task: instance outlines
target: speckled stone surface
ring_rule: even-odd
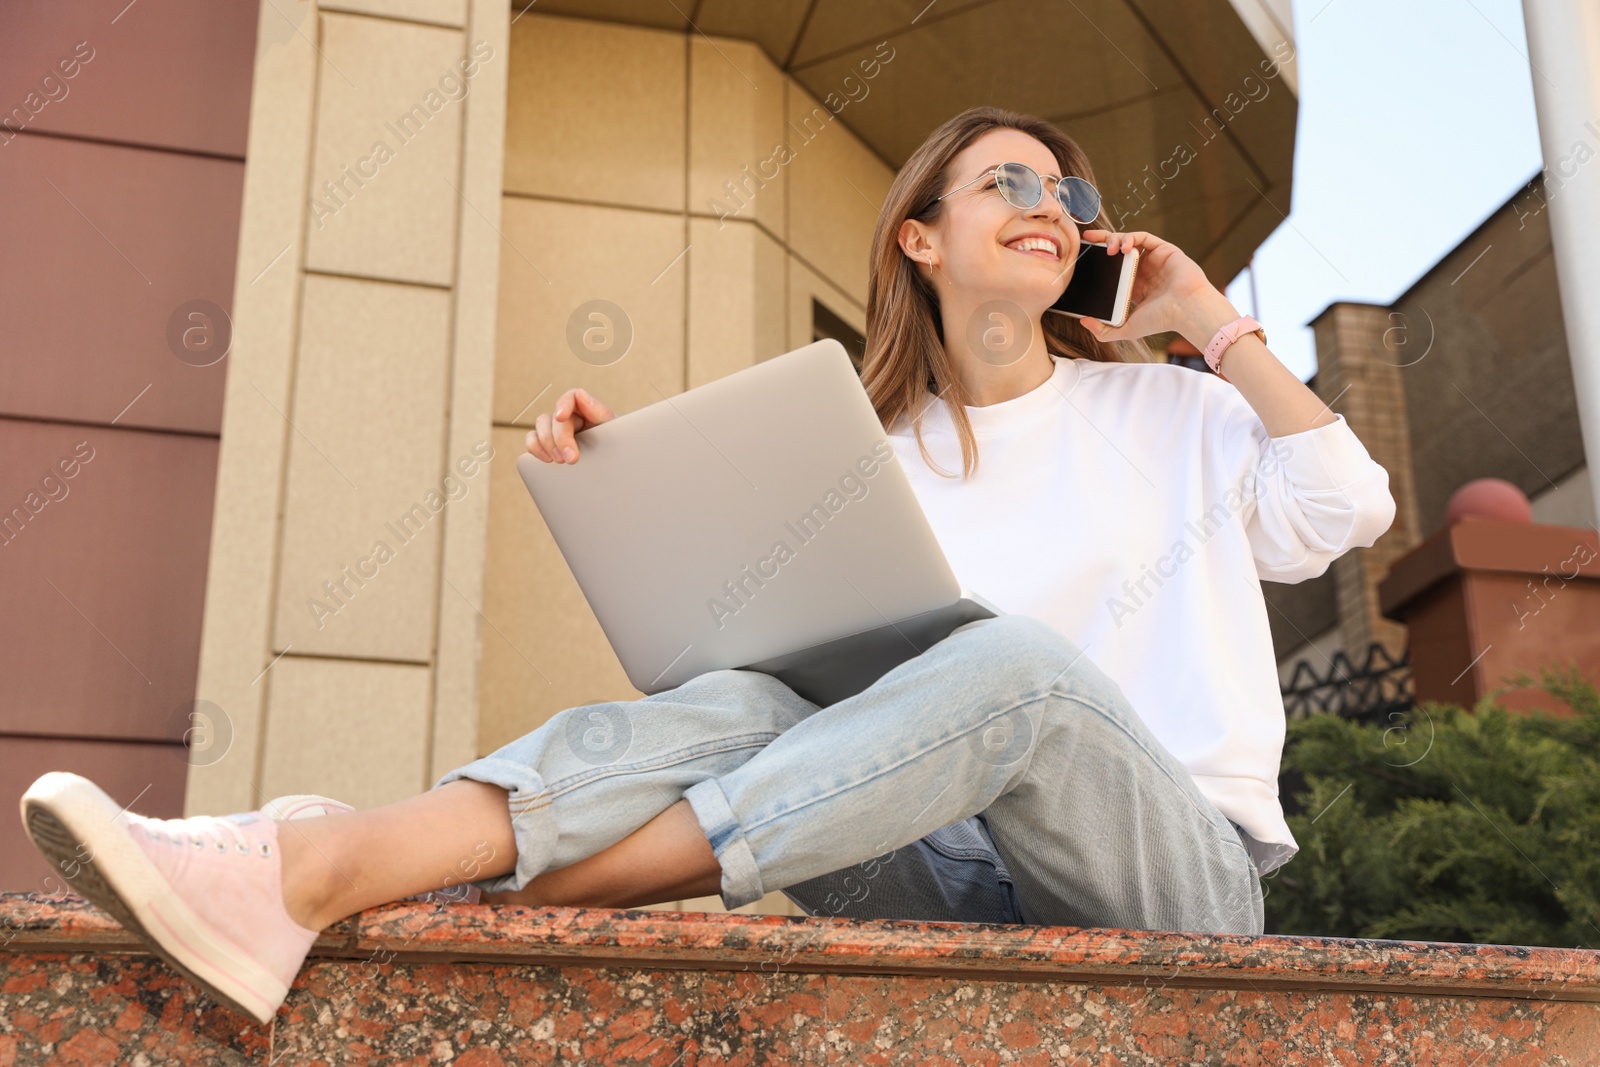
[[[720,1064],[1255,1064],[1600,1065],[1600,951],[1307,938],[1219,936],[1074,928],[890,922],[674,912],[396,904],[327,930],[271,1028],[214,1005],[97,911],[72,897],[0,896],[0,1064],[460,1064],[466,1067],[553,1063],[642,1064],[664,1067]]]

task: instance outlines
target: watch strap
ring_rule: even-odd
[[[1243,315],[1221,327],[1207,345],[1203,353],[1203,358],[1212,371],[1221,376],[1219,368],[1223,354],[1237,339],[1247,333],[1255,332],[1265,345],[1266,341],[1265,330],[1258,321],[1248,315]]]

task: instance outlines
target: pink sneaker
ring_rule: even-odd
[[[266,802],[262,810],[276,819],[285,821],[355,811],[353,807],[328,797],[312,794],[282,796]],[[449,888],[421,893],[404,899],[436,904],[478,904],[481,899],[481,889],[469,883],[460,883]]]
[[[79,893],[140,936],[172,966],[198,984],[212,998],[266,1024],[274,1017],[318,934],[295,923],[284,906],[276,822],[262,812],[165,820],[129,814],[88,779],[72,773],[50,772],[37,779],[21,798],[23,825],[36,846]]]

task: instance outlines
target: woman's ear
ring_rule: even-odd
[[[898,235],[898,242],[904,254],[921,265],[932,267],[937,261],[925,226],[916,220],[908,219],[903,222]]]

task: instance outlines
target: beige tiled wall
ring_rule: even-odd
[[[833,118],[796,124],[815,104],[751,43],[529,13],[512,30],[495,414],[497,451],[519,454],[526,429],[568,388],[583,386],[621,414],[811,342],[811,301],[818,298],[852,325],[864,330],[867,244],[893,173]],[[499,467],[490,486],[486,634],[481,677],[480,748],[484,753],[533,729],[567,706],[637,697],[519,479],[509,467]],[[582,304],[595,298],[614,302],[632,327],[632,347],[613,364],[577,357],[567,340],[569,321]],[[774,892],[740,911],[798,913],[786,898]],[[715,896],[663,906],[723,910]]]
[[[484,613],[490,627],[484,636],[479,747],[483,755],[519,737],[564,708],[607,700],[628,700],[638,696],[625,675],[512,463],[497,465],[490,488],[490,518],[486,568],[494,580],[486,583]],[[523,449],[523,429],[496,426],[496,454],[515,458]]]
[[[864,329],[867,241],[891,171],[748,42],[527,12],[512,23],[506,0],[328,0],[298,35],[263,34],[257,60],[237,284],[234,364],[229,375],[198,695],[223,707],[235,736],[226,758],[190,771],[190,812],[239,811],[280,792],[319,791],[365,806],[418,793],[448,770],[524,734],[567,706],[637,697],[514,470],[526,430],[568,387],[583,386],[622,414],[810,342],[812,299]],[[440,79],[468,56],[479,61],[462,94]],[[776,892],[740,911],[795,912]],[[711,897],[661,906],[721,910]]]
[[[344,11],[460,27],[465,24],[467,0],[321,0],[320,8],[325,11]]]
[[[778,149],[789,140],[785,126],[786,79],[758,46],[746,42],[695,37],[690,40],[689,59],[690,108],[689,115],[689,211],[720,219],[730,217],[754,221],[780,242],[785,240],[788,179],[787,155]]]
[[[306,260],[307,269],[449,286],[453,279],[460,162],[463,106],[478,78],[464,79],[455,64],[464,57],[466,44],[460,30],[361,16],[330,13],[321,16],[321,50],[326,62],[318,87]]]
[[[893,178],[893,173],[825,107],[796,84],[789,85],[787,134],[794,158],[789,165],[789,244],[792,251],[811,265],[812,269],[865,305],[869,245],[879,211]]]
[[[789,309],[786,351],[812,342],[812,301],[821,302],[864,336],[866,332],[865,294],[853,296],[832,283],[812,269],[800,258],[791,253],[789,257],[787,295]]]
[[[682,215],[545,199],[507,192],[502,208],[502,279],[495,389],[496,424],[532,426],[537,415],[549,410],[562,391],[579,386],[602,398],[620,414],[682,390],[683,378],[686,221]],[[620,321],[598,326],[631,331],[631,343],[614,363],[606,353],[579,360],[568,344],[568,332],[575,314],[590,300],[608,300],[622,310]],[[579,314],[585,330],[597,323]],[[515,33],[534,15],[518,22]]]
[[[433,603],[437,593],[439,537],[452,490],[442,486],[442,457],[451,300],[447,290],[318,274],[305,275],[289,442],[273,651],[429,662],[433,641]]]
[[[425,762],[431,699],[430,670],[425,666],[343,658],[290,656],[275,665],[268,706],[261,788],[268,797],[299,793],[327,794],[358,807],[371,807],[416,795],[417,769]]]
[[[227,382],[197,694],[222,709],[232,741],[221,759],[191,767],[187,806],[190,812],[237,812],[283,792],[320,791],[365,807],[414,795],[477,752],[478,685],[492,421],[491,407],[510,9],[506,0],[350,0],[322,5],[294,0],[305,16],[294,34],[278,32],[279,6],[261,5],[234,304],[234,340]]]
[[[494,412],[500,449],[521,451],[523,431],[568,388],[584,387],[621,414],[809,342],[813,296],[859,327],[864,327],[866,246],[877,207],[893,175],[831,116],[787,126],[785,114],[807,118],[814,103],[752,44],[529,12],[512,29]],[[489,620],[499,632],[485,645],[480,736],[485,745],[519,736],[585,694],[596,700],[634,696],[514,471],[502,468],[491,487]],[[632,344],[616,362],[579,357],[568,340],[574,317],[592,299],[615,303]],[[800,251],[782,238],[803,229],[811,246]],[[551,617],[573,618],[556,636]],[[801,187],[807,190],[803,213],[793,204]],[[731,182],[744,190],[737,200],[724,187]]]
[[[787,255],[782,245],[754,222],[692,218],[690,224],[687,385],[692,388],[790,350],[785,333]]]
[[[683,35],[589,20],[529,14],[520,18],[512,29],[505,182],[506,192],[681,212],[684,200],[686,39]]]

